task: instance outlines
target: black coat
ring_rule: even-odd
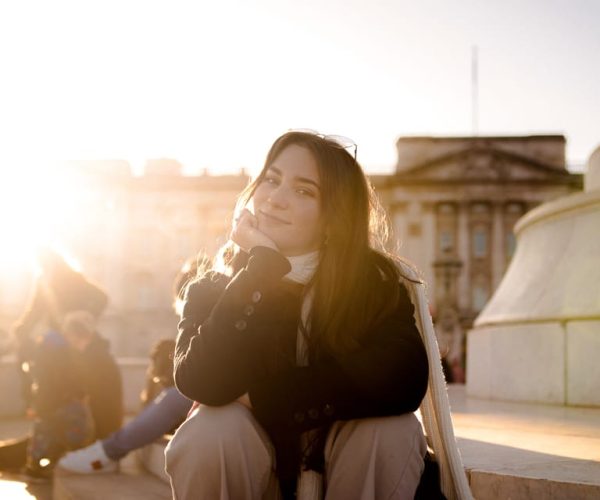
[[[327,429],[334,421],[400,414],[415,411],[426,393],[428,374],[427,355],[414,321],[414,309],[407,292],[402,285],[396,310],[365,334],[360,348],[348,354],[324,357],[303,368],[296,365],[296,339],[302,301],[302,287],[281,279],[290,269],[288,261],[276,251],[258,246],[251,251],[247,264],[232,278],[216,273],[208,274],[188,287],[177,339],[175,359],[175,380],[177,388],[187,397],[206,405],[218,406],[230,403],[245,393],[249,393],[254,415],[272,439],[277,453],[278,472],[282,481],[293,481],[294,469],[301,457],[297,444],[300,433],[313,429]],[[389,286],[382,278],[375,278],[371,286],[375,288]],[[307,467],[320,468],[313,451],[313,459]],[[318,452],[322,457],[322,439]]]

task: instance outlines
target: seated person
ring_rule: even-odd
[[[88,474],[117,471],[119,460],[135,449],[151,443],[165,434],[173,431],[185,419],[192,405],[191,401],[179,393],[174,386],[173,375],[173,356],[175,341],[170,339],[164,339],[157,342],[151,353],[152,362],[148,375],[148,381],[142,397],[146,404],[145,408],[132,420],[123,427],[104,439],[96,441],[91,446],[66,454],[59,463],[61,469],[77,473]],[[174,282],[175,309],[181,305],[180,296],[190,280],[196,276],[197,264],[195,258],[187,261]]]
[[[175,344],[174,340],[166,339],[158,342],[154,347],[151,354],[152,364],[148,378],[154,387],[161,388],[158,393],[135,418],[117,431],[85,448],[69,453],[62,458],[59,463],[59,468],[72,472],[86,474],[109,472],[115,472],[118,468],[118,461],[133,450],[149,444],[166,433],[172,432],[185,418],[190,409],[192,402],[180,394],[174,386],[172,358]]]
[[[121,427],[123,420],[123,395],[121,375],[119,368],[109,350],[109,342],[101,337],[95,330],[93,316],[84,310],[67,314],[63,326],[63,335],[75,353],[73,357],[76,371],[88,400],[94,424],[95,437],[102,439]]]
[[[35,413],[33,432],[27,446],[25,474],[35,477],[48,477],[60,457],[67,451],[85,446],[97,438],[105,437],[121,425],[123,415],[121,378],[119,370],[108,349],[108,342],[100,337],[95,330],[95,320],[92,314],[84,310],[67,313],[62,326],[62,333],[50,331],[39,340],[33,359],[33,405]]]
[[[37,258],[39,273],[31,293],[28,304],[20,318],[12,325],[11,329],[18,362],[21,367],[21,381],[23,397],[29,410],[33,405],[31,390],[32,386],[32,374],[30,370],[34,355],[39,357],[41,346],[47,345],[43,342],[39,342],[35,335],[36,329],[42,327],[45,335],[51,332],[60,332],[64,320],[67,314],[74,311],[86,311],[97,319],[107,307],[108,297],[104,290],[81,273],[70,266],[62,255],[52,249],[46,248],[38,251]]]
[[[421,425],[414,414],[426,394],[429,369],[427,353],[416,324],[413,305],[400,268],[401,259],[377,247],[379,205],[359,164],[346,148],[355,144],[331,136],[295,131],[279,136],[268,153],[263,170],[240,195],[228,241],[212,271],[189,285],[179,327],[174,364],[177,389],[200,404],[176,431],[164,453],[174,498],[198,499],[303,498],[302,493],[322,491],[328,499],[414,498],[425,466],[427,446]]]

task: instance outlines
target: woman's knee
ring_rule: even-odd
[[[394,457],[393,460],[404,460],[411,456],[423,458],[426,452],[427,446],[420,422],[413,413],[395,416],[354,420],[335,423],[328,436],[325,451],[326,462],[332,464],[345,455],[351,457],[355,460],[360,461],[360,456],[364,454],[364,460],[369,461],[376,456],[385,459],[385,457]]]
[[[423,458],[426,452],[426,444],[420,423],[412,413],[398,416],[363,419],[336,423],[328,436],[325,453],[329,498],[348,498],[355,494],[350,492],[362,491],[365,498],[411,498],[416,488],[423,469]]]
[[[200,405],[184,423],[179,427],[165,451],[167,464],[178,462],[182,460],[193,460],[200,467],[203,460],[212,463],[216,457],[223,454],[234,453],[245,443],[252,442],[254,446],[262,444],[263,436],[258,434],[261,432],[250,411],[238,402],[219,407],[212,407]],[[271,451],[265,442],[263,446],[268,454]],[[198,450],[203,450],[199,454]]]
[[[369,442],[394,443],[400,438],[409,437],[422,437],[422,428],[420,423],[413,413],[409,413],[400,415],[385,417],[360,419],[342,422],[337,422],[332,429],[328,438],[328,447],[334,446],[336,441],[340,439],[344,441],[351,440],[357,440]]]
[[[248,409],[239,403],[234,403],[221,407],[199,406],[179,428],[165,451],[166,459],[166,472],[170,477],[174,498],[261,498],[264,491],[268,489],[273,468],[274,454],[272,445]]]

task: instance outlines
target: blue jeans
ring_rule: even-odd
[[[132,420],[120,429],[102,441],[103,448],[107,456],[113,460],[119,460],[133,450],[149,444],[166,433],[170,432],[185,419],[193,403],[180,393],[172,386],[160,392],[156,398],[150,403]]]
[[[33,432],[28,447],[27,463],[29,468],[33,470],[49,466],[39,463],[43,458],[50,461],[49,465],[53,467],[55,462],[67,451],[73,450],[86,445],[93,441],[94,435],[94,424],[89,406],[80,400],[73,399],[55,410],[53,414],[36,418],[33,428]]]

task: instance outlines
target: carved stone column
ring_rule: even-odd
[[[506,245],[505,244],[504,225],[503,220],[504,212],[502,203],[495,203],[492,207],[492,236],[491,240],[492,274],[492,290],[496,289],[501,280],[504,273],[506,257],[505,252]]]

